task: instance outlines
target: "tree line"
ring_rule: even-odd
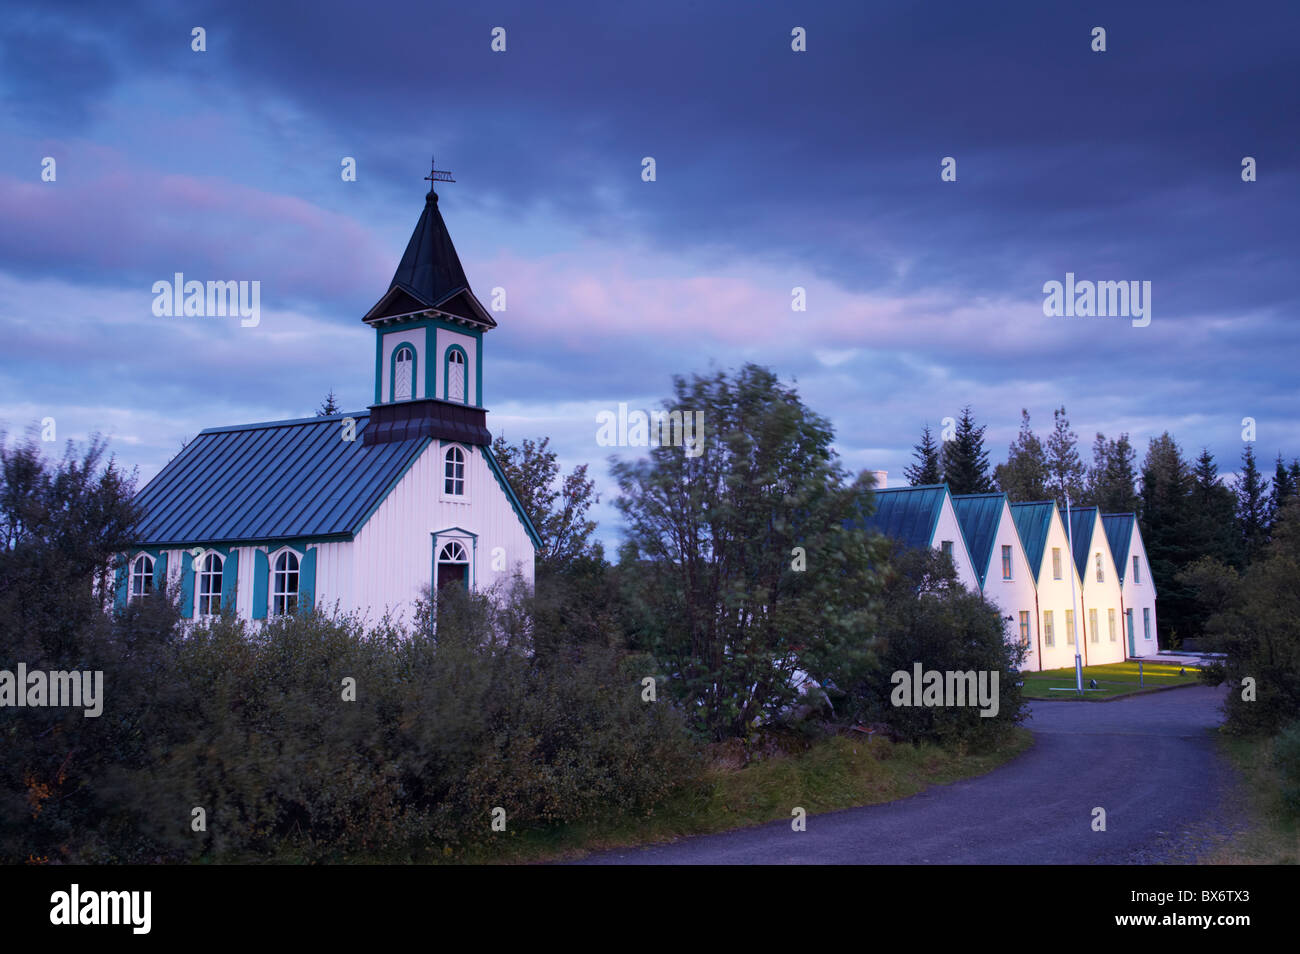
[[[1068,498],[1072,506],[1096,506],[1106,513],[1136,513],[1160,602],[1157,616],[1160,644],[1168,648],[1205,631],[1193,590],[1182,575],[1198,560],[1206,557],[1242,571],[1260,556],[1276,534],[1287,501],[1300,494],[1300,459],[1276,456],[1272,480],[1262,474],[1252,442],[1244,444],[1239,475],[1226,482],[1212,453],[1205,447],[1192,461],[1168,431],[1150,440],[1140,467],[1128,432],[1111,438],[1097,432],[1086,462],[1064,406],[1053,410],[1053,429],[1044,441],[1032,428],[1029,411],[1022,409],[1020,428],[1002,463],[991,466],[985,443],[986,424],[978,424],[968,404],[938,441],[929,425],[925,425],[905,474],[911,486],[947,482],[954,494],[1004,491],[1013,502],[1054,500],[1063,511]]]

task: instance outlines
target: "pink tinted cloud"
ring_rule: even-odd
[[[169,279],[175,270],[197,279],[255,279],[263,281],[263,295],[320,299],[337,296],[377,297],[391,275],[394,252],[357,221],[293,196],[273,193],[221,179],[168,174],[129,165],[100,150],[90,179],[85,178],[83,161],[61,160],[58,181],[49,184],[0,176],[0,220],[10,224],[0,236],[0,262],[18,272],[34,266],[56,273],[114,272],[114,278]],[[70,149],[52,149],[50,154],[68,156]]]

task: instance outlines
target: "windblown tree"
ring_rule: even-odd
[[[544,572],[556,570],[583,556],[591,556],[593,545],[591,538],[597,523],[587,517],[588,511],[598,501],[594,481],[587,477],[588,464],[580,464],[561,478],[557,452],[549,448],[549,437],[536,441],[525,438],[516,447],[499,435],[493,441],[492,450],[525,512],[529,515],[542,541],[542,549],[538,555],[538,570]]]
[[[1093,448],[1093,463],[1088,475],[1087,501],[1107,513],[1136,513],[1140,502],[1135,486],[1136,481],[1135,462],[1137,457],[1126,433],[1122,433],[1118,439],[1107,440],[1102,433],[1097,433]]]
[[[904,474],[911,486],[930,485],[943,482],[943,473],[939,447],[928,424],[924,425],[920,443],[914,446],[914,455],[916,462],[904,468]]]
[[[1017,438],[1009,447],[1007,461],[994,469],[997,486],[1014,502],[1041,501],[1049,497],[1046,454],[1042,442],[1032,430],[1028,409],[1022,409],[1021,425]]]
[[[647,458],[612,461],[611,468],[622,492],[617,504],[628,524],[620,561],[632,603],[639,607],[637,641],[653,652],[697,732],[714,739],[748,736],[798,698],[797,673],[801,669],[820,681],[850,685],[872,661],[872,610],[884,540],[859,529],[860,507],[871,499],[866,476],[851,483],[831,446],[833,437],[829,422],[806,408],[793,388],[784,386],[771,371],[748,363],[738,373],[676,379],[668,408],[703,412],[705,435],[699,455],[689,457],[681,447],[653,446]]]
[[[953,494],[968,494],[993,491],[994,486],[989,474],[988,454],[984,447],[985,425],[976,425],[970,405],[964,407],[957,422],[953,439],[944,442],[942,454],[944,476]]]
[[[1067,495],[1072,503],[1082,500],[1086,492],[1086,468],[1078,454],[1078,436],[1072,431],[1066,410],[1063,406],[1053,411],[1054,429],[1047,442],[1047,487],[1050,494],[1055,497],[1060,508],[1065,509]]]

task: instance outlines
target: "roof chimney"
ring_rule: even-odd
[[[887,477],[888,471],[884,470],[873,470],[872,473],[875,479],[875,489],[883,489],[887,487]]]

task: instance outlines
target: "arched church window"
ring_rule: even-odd
[[[466,377],[466,359],[463,350],[456,346],[452,346],[447,352],[446,373],[447,380],[446,391],[446,400],[461,403],[465,403]]]
[[[465,480],[465,458],[463,450],[455,445],[447,448],[445,455],[445,473],[444,494],[463,497]]]
[[[299,574],[300,562],[298,556],[291,551],[286,550],[277,557],[272,574],[272,611],[273,615],[293,614],[297,610],[299,591]]]
[[[221,610],[220,606],[223,580],[223,559],[215,554],[208,554],[205,558],[199,573],[198,612],[200,616],[218,615]]]
[[[149,595],[153,590],[154,560],[151,556],[142,554],[136,558],[132,565],[130,577],[130,599]]]
[[[394,357],[394,368],[393,401],[411,400],[413,393],[415,355],[414,350],[408,345],[402,345],[397,350]]]
[[[469,561],[468,554],[464,546],[456,541],[450,541],[440,550],[437,562],[437,589],[441,590],[450,583],[457,582],[468,588],[468,568]]]

